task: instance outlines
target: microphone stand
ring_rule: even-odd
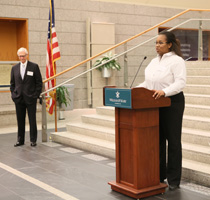
[[[130,87],[131,88],[134,82],[139,71],[144,61],[144,59],[145,61],[147,57],[145,56],[142,61],[141,64],[140,64],[136,74],[135,75],[135,76],[132,83]]]

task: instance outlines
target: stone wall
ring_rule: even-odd
[[[124,4],[84,0],[55,0],[55,23],[59,45],[61,52],[61,59],[57,63],[57,72],[60,72],[86,59],[86,22],[87,18],[90,18],[91,22],[102,22],[115,23],[116,31],[116,44],[151,27],[182,11],[183,10],[155,7],[150,7],[138,5]],[[30,60],[39,64],[40,66],[43,78],[45,78],[46,48],[49,8],[49,0],[0,0],[0,17],[17,18],[28,18],[29,25],[28,29],[29,33],[29,54]],[[143,48],[141,47],[134,51],[128,55],[128,81],[130,85],[139,64],[145,55],[149,57],[144,64],[144,67],[154,55],[154,43],[152,43]],[[86,75],[83,76],[69,83],[71,84],[75,84],[74,95],[74,108],[83,108],[88,107],[87,98],[87,84]],[[82,72],[87,68],[85,64],[78,68],[74,69],[57,79],[57,84]],[[129,48],[157,34],[158,30],[156,29],[148,33],[143,36],[128,43],[127,48]],[[119,87],[124,85],[124,71],[123,68],[120,72],[116,72],[116,83]],[[142,69],[139,77],[136,81],[136,84],[142,80],[143,69]],[[124,50],[124,46],[116,49],[116,53],[120,53]],[[183,20],[184,17],[168,25],[170,26]],[[120,60],[122,67],[124,66],[123,58],[118,59]],[[186,17],[190,17],[189,13]]]

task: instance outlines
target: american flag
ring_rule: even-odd
[[[57,39],[55,27],[54,10],[54,1],[52,0],[50,0],[49,20],[48,27],[48,33],[47,46],[46,65],[46,79],[47,79],[55,75],[56,68],[56,64],[55,61],[59,59],[60,59],[60,52]],[[53,114],[54,107],[55,103],[55,92],[53,91],[46,94],[46,96],[50,96],[50,98],[47,98],[46,101],[46,109],[49,114]],[[49,81],[45,84],[45,88],[46,90],[51,88],[55,86],[55,81],[54,79]]]

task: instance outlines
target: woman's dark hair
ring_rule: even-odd
[[[182,57],[182,54],[180,46],[180,42],[172,32],[164,31],[162,32],[160,32],[159,35],[165,35],[166,37],[167,43],[171,43],[172,45],[170,49],[170,51],[176,52],[175,53],[175,54],[181,57]]]

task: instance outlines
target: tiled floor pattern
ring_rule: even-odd
[[[196,192],[210,197],[210,188],[203,186],[198,185],[196,184],[183,181],[180,187],[183,188],[190,190],[194,192]],[[91,160],[98,162],[98,161],[109,160],[109,158],[108,158],[94,154],[85,154],[87,155],[83,155],[81,156]],[[83,151],[73,148],[65,147],[67,148],[62,148],[59,150],[65,151],[71,153],[78,153],[83,152]],[[115,162],[108,162],[107,165],[114,167],[116,166]]]
[[[78,199],[83,200],[133,200],[131,198],[116,192],[112,191],[110,187],[107,183],[110,181],[115,180],[115,160],[77,149],[52,142],[43,143],[39,140],[36,148],[30,147],[30,143],[26,142],[24,146],[15,148],[13,145],[17,134],[12,133],[10,134],[0,134],[0,200],[74,200]],[[145,200],[210,200],[210,188],[205,187],[190,183],[186,181],[182,181],[181,185],[181,189],[174,191],[169,191],[167,188],[166,193],[142,199]]]
[[[52,187],[47,184],[43,183],[43,182],[31,177],[32,176],[29,176],[17,170],[15,170],[15,169],[3,164],[4,163],[0,163],[0,168],[5,170],[6,171],[19,177],[22,179],[23,179],[28,182],[32,183],[32,184],[45,190],[63,199],[76,200],[77,200],[77,199],[61,191],[56,189],[57,188]]]
[[[202,194],[210,197],[210,188],[202,186],[196,184],[183,181],[180,187],[188,190]],[[109,158],[108,158],[94,154],[84,154],[86,155],[82,155],[82,157],[92,160],[96,162],[107,160],[109,160]],[[64,148],[60,148],[60,150],[70,153],[79,153],[83,152],[83,151],[70,147],[66,147]],[[116,164],[117,163],[113,162],[109,161],[111,162],[106,163],[107,165],[115,168]],[[47,142],[45,145],[47,145],[49,144]],[[54,146],[58,146],[56,144],[56,142]],[[53,145],[49,145],[50,146],[52,146]]]

